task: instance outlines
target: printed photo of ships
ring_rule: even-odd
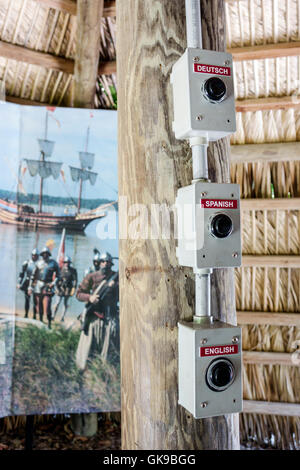
[[[71,413],[106,411],[119,411],[120,403],[119,323],[117,168],[117,115],[115,111],[23,106],[0,102],[1,129],[0,134],[0,240],[2,259],[0,270],[0,417],[14,415]]]

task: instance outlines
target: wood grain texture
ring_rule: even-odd
[[[64,12],[72,15],[76,15],[77,11],[77,2],[74,0],[34,0],[37,2],[44,5]],[[104,2],[103,17],[112,17],[116,16],[115,0],[108,0]]]
[[[76,15],[77,4],[75,0],[35,0],[36,2],[48,7],[63,11],[64,12],[72,15]]]
[[[271,415],[292,416],[299,417],[300,413],[300,404],[298,403],[269,402],[265,401],[243,400],[243,413],[254,413]]]
[[[120,266],[121,358],[122,388],[122,449],[230,449],[239,447],[238,425],[235,415],[200,420],[196,420],[178,404],[177,377],[177,322],[183,319],[192,320],[194,306],[194,277],[191,270],[180,267],[175,254],[176,242],[173,235],[170,239],[159,238],[155,240],[137,237],[139,231],[145,227],[153,204],[174,205],[177,188],[190,184],[192,179],[191,154],[187,144],[176,140],[172,130],[173,110],[171,89],[169,79],[172,66],[185,50],[186,42],[184,0],[160,1],[117,0],[117,44],[119,187],[120,203],[126,201],[128,209],[119,206],[120,222],[120,243],[119,248]],[[203,33],[204,47],[224,49],[224,34],[224,8],[223,1],[202,1]],[[227,277],[225,270],[217,276],[221,283],[213,288],[217,293],[214,314],[223,318],[227,315],[234,319],[234,308],[233,272]],[[227,161],[228,141],[210,147],[210,166],[213,180],[229,179],[229,165]],[[138,217],[139,221],[135,228],[136,239],[126,237],[127,226]],[[136,206],[136,218],[129,215],[128,210],[132,210],[132,204],[144,204],[148,212],[141,217],[141,206]]]
[[[254,210],[252,211],[261,210],[300,210],[300,198],[276,198],[272,199],[256,198],[251,198],[247,199],[241,199],[241,210]]]
[[[294,255],[243,255],[242,260],[242,267],[261,267],[282,268],[300,268],[300,256]]]
[[[99,59],[100,33],[101,19],[103,11],[103,0],[93,0],[93,3],[86,0],[77,0],[77,22],[76,45],[76,54],[74,76],[75,81],[73,101],[73,107],[90,108],[94,108],[94,103],[97,74]],[[80,435],[87,436],[92,436],[96,434],[98,427],[98,417],[97,413],[86,413],[82,414],[75,414],[71,415],[72,429]]]
[[[116,72],[116,61],[105,61],[107,62],[102,61],[99,63],[98,70],[98,75],[108,75],[115,74]]]
[[[286,142],[282,143],[253,144],[235,145],[231,145],[231,163],[267,162],[288,161],[300,161],[300,142]]]
[[[251,351],[243,351],[243,360],[244,364],[253,364],[274,365],[297,366],[293,361],[293,355],[288,353],[273,352]]]
[[[235,62],[241,61],[258,60],[270,58],[274,58],[296,56],[300,55],[300,41],[295,41],[293,42],[282,43],[272,44],[266,44],[253,46],[229,48],[227,52],[231,53]]]
[[[70,59],[63,58],[55,55],[37,51],[13,44],[7,43],[3,41],[0,41],[0,56],[5,58],[36,65],[50,69],[64,72],[69,74],[73,73],[74,67],[74,61]]]
[[[20,46],[0,41],[0,56],[8,59],[15,60],[19,62],[23,62],[53,70],[55,70],[69,74],[74,74],[75,62],[73,59],[69,59],[46,53],[33,50]],[[99,49],[98,49],[96,74],[110,75],[111,74],[116,73],[116,62],[114,61],[99,62]],[[90,50],[88,54],[92,54]],[[84,61],[88,61],[86,57]]]
[[[300,107],[300,96],[283,96],[281,97],[255,98],[248,99],[242,100],[236,100],[236,112],[254,112],[258,111],[279,110],[283,110]]]
[[[50,107],[50,104],[45,103],[31,100],[23,98],[7,95],[6,94],[5,100],[8,102],[14,103],[22,105],[35,106],[45,106],[49,105]]]
[[[74,94],[73,98],[75,107],[89,108],[94,107],[95,94],[99,60],[100,39],[101,27],[101,20],[103,13],[103,0],[93,0],[93,3],[86,0],[77,0],[77,19],[76,42],[76,52],[74,74]]]
[[[250,324],[248,325],[254,324],[278,326],[295,326],[300,327],[300,313],[276,312],[269,312],[247,311],[237,311],[237,316],[238,324],[241,325]]]

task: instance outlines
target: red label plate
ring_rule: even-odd
[[[214,208],[221,209],[237,209],[238,207],[237,200],[217,199],[203,199],[199,201],[202,208],[211,209],[216,209]]]
[[[194,63],[194,72],[215,75],[227,76],[231,76],[231,68],[229,67],[218,66],[214,65],[202,64]]]
[[[211,346],[200,347],[200,356],[202,357],[226,355],[234,354],[238,354],[238,344],[229,344],[231,345]]]

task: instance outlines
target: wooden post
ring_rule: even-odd
[[[75,69],[75,81],[73,103],[74,107],[89,108],[94,108],[96,83],[99,59],[101,18],[103,13],[103,0],[93,0],[93,2],[86,0],[77,0],[77,29],[76,46]],[[98,425],[98,418],[97,413],[92,413],[88,414],[71,414],[72,428],[75,434],[85,436],[92,436],[97,433]]]
[[[117,0],[118,117],[120,249],[121,372],[122,376],[122,449],[239,449],[238,419],[236,415],[196,420],[178,404],[177,377],[177,322],[184,319],[191,320],[194,312],[194,276],[191,269],[179,267],[175,253],[176,241],[172,233],[170,238],[161,236],[151,239],[151,232],[147,234],[147,222],[158,219],[152,204],[174,206],[177,188],[190,184],[192,179],[191,154],[187,143],[176,140],[172,131],[173,109],[170,76],[172,66],[184,51],[186,44],[185,17],[185,0],[143,0]],[[208,0],[203,2],[203,33],[204,47],[223,50],[225,45],[224,1]],[[234,283],[232,270],[221,270],[214,275],[213,292],[215,299],[213,312],[218,317],[235,322]],[[229,143],[226,139],[209,147],[211,181],[229,181]]]
[[[94,108],[95,93],[100,51],[100,37],[101,19],[103,15],[103,0],[93,0],[92,2],[88,0],[77,0],[77,21],[76,44],[76,52],[74,76],[74,107]]]

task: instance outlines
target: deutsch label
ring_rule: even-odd
[[[238,209],[237,200],[217,199],[201,199],[200,202],[201,208],[205,208],[210,209],[214,208],[231,209]]]
[[[200,64],[194,63],[194,72],[201,73],[211,74],[214,75],[231,76],[231,68],[229,67],[215,66],[216,65]]]
[[[238,346],[239,345],[236,344],[232,345],[212,346],[200,347],[200,356],[203,357],[212,356],[227,355],[234,354],[238,354]]]

